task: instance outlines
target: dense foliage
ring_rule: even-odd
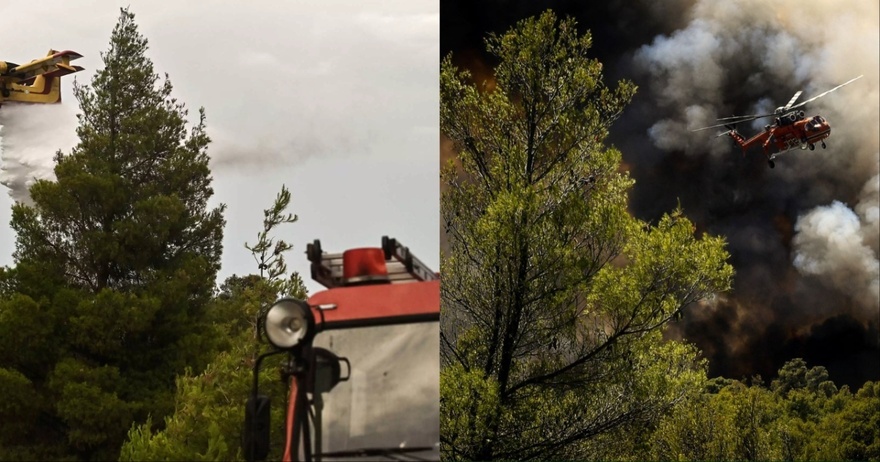
[[[699,386],[700,364],[692,346],[662,340],[661,329],[684,308],[729,288],[732,273],[722,239],[708,236],[696,237],[693,225],[677,210],[651,226],[632,217],[627,210],[627,192],[634,182],[619,170],[620,152],[603,144],[609,128],[636,90],[629,81],[612,90],[602,83],[600,63],[587,57],[591,36],[578,34],[574,20],[559,20],[550,12],[518,23],[510,32],[487,39],[487,50],[498,59],[493,88],[476,84],[447,57],[441,67],[441,131],[455,143],[461,165],[450,164],[442,174],[448,188],[440,203],[450,247],[442,262],[441,379],[441,433],[445,458],[475,460],[506,459],[589,458],[597,456],[588,442],[625,426],[652,424],[671,406]]]
[[[619,454],[613,457],[642,460],[880,460],[880,384],[868,381],[854,394],[845,386],[839,389],[829,380],[826,369],[820,366],[809,368],[802,359],[794,359],[779,370],[779,379],[773,380],[769,388],[756,379],[750,387],[739,381],[720,379],[711,380],[702,392],[691,397],[662,419],[650,436],[643,453]]]
[[[256,336],[255,322],[260,312],[280,295],[306,299],[306,290],[297,273],[287,274],[283,254],[293,248],[288,242],[270,236],[279,225],[297,221],[294,215],[284,213],[292,197],[283,186],[272,207],[264,211],[263,229],[254,245],[244,244],[255,256],[261,275],[231,276],[222,285],[211,306],[211,319],[220,327],[224,345],[205,370],[198,375],[188,371],[178,378],[174,413],[166,418],[159,428],[150,420],[131,429],[119,460],[130,461],[155,460],[244,460],[241,442],[246,399],[251,392],[254,361],[261,344]],[[280,363],[285,358],[277,356],[266,361],[261,370],[261,393],[273,398],[270,460],[278,460],[283,453],[286,386],[279,378]]]

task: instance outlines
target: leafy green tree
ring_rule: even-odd
[[[715,396],[722,393],[729,394],[735,389],[739,390],[743,385],[737,381],[714,393],[700,393],[689,396],[684,400],[668,415],[663,418],[652,433],[649,454],[641,458],[647,460],[732,460],[736,434],[733,430],[734,401]]]
[[[780,408],[777,396],[757,383],[749,386],[736,380],[714,393],[708,386],[702,394],[688,397],[688,401],[683,401],[669,414],[663,418],[651,437],[651,454],[644,459],[659,460],[777,460],[781,458],[782,439],[777,427]]]
[[[159,419],[173,410],[174,377],[191,367],[202,370],[217,344],[216,330],[206,321],[206,309],[212,297],[222,248],[223,206],[211,208],[207,205],[212,193],[203,110],[197,124],[188,129],[186,108],[171,96],[172,86],[167,77],[161,82],[146,54],[148,40],[138,32],[132,12],[123,8],[110,38],[109,50],[102,54],[103,68],[95,73],[90,85],[75,85],[74,92],[80,105],[78,143],[69,154],[56,153],[55,181],[37,181],[29,191],[34,205],[14,204],[11,225],[17,234],[15,267],[3,272],[0,293],[0,376],[14,396],[32,398],[0,411],[17,419],[0,419],[0,449],[12,458],[105,460],[116,458],[131,422],[144,422],[149,414]]]
[[[875,461],[880,460],[880,383],[867,381],[855,395],[851,394],[845,386],[837,394],[828,400],[827,413],[817,426],[815,437],[806,448],[813,451],[816,460],[842,460]]]
[[[442,261],[441,378],[441,433],[444,457],[479,460],[592,457],[589,441],[624,426],[650,422],[701,382],[702,371],[693,348],[661,340],[661,328],[686,306],[729,288],[732,272],[722,238],[694,236],[694,226],[677,210],[650,227],[627,213],[627,191],[634,182],[619,170],[620,152],[603,144],[608,130],[636,90],[630,82],[622,82],[613,90],[602,84],[600,63],[587,57],[591,35],[578,35],[574,20],[559,20],[549,12],[523,21],[507,33],[487,39],[487,50],[498,59],[494,90],[470,82],[468,72],[457,69],[448,56],[441,65],[441,131],[456,143],[461,169],[449,164],[441,176],[449,187],[441,201],[441,213],[449,241],[449,251]]]
[[[293,214],[284,214],[290,203],[290,192],[283,186],[272,206],[264,212],[264,226],[255,245],[245,244],[255,257],[261,275],[229,276],[221,287],[211,306],[212,319],[222,327],[222,338],[228,341],[203,372],[195,375],[190,371],[178,378],[174,413],[166,417],[162,426],[151,420],[132,427],[122,448],[120,460],[128,461],[155,460],[242,460],[241,443],[246,400],[251,391],[255,353],[261,346],[255,337],[255,321],[263,309],[281,294],[306,299],[306,290],[297,272],[287,276],[284,254],[292,249],[292,245],[271,236],[278,226],[297,221]],[[272,424],[270,460],[281,458],[284,440],[283,407],[279,405],[286,393],[286,388],[277,375],[283,356],[267,359],[262,369],[260,382],[263,393],[276,397],[272,412]]]
[[[778,373],[778,378],[771,382],[771,389],[776,392],[782,395],[786,395],[791,390],[807,388],[807,374],[808,370],[806,362],[800,358],[795,358],[785,363]]]
[[[770,430],[770,424],[776,416],[776,408],[773,395],[760,385],[754,385],[747,388],[736,389],[737,392],[732,394],[732,399],[734,403],[733,429],[736,436],[736,445],[734,449],[734,460],[774,460],[779,458],[773,452],[773,435]]]
[[[212,460],[221,461],[244,460],[241,448],[245,402],[251,391],[255,350],[257,346],[252,329],[238,329],[224,335],[230,345],[214,357],[206,369],[198,374],[188,371],[177,379],[174,413],[157,422],[150,419],[143,423],[132,426],[121,452],[120,460],[127,461],[158,460]],[[280,404],[286,395],[285,386],[278,378],[281,357],[267,359],[263,367],[260,380],[262,392],[274,397],[273,404],[270,460],[280,459],[283,449],[284,409]],[[267,282],[260,278],[255,284],[237,290],[235,296],[221,302],[235,306],[239,313],[240,324],[251,324],[264,306],[267,296],[274,292]],[[305,297],[304,290],[291,295]]]
[[[839,389],[827,379],[827,372],[821,365],[808,369],[805,361],[797,358],[785,363],[769,390],[759,383],[746,384],[725,379],[711,381],[704,391],[679,402],[650,432],[646,451],[636,453],[636,459],[647,460],[880,460],[880,387],[869,381],[854,396],[845,385]],[[820,384],[811,387],[809,377]]]

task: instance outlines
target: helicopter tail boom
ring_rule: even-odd
[[[719,137],[725,135],[729,136],[733,141],[734,147],[738,147],[742,149],[744,156],[747,150],[746,141],[745,137],[739,133],[736,129],[734,125],[728,124],[724,126],[729,130],[718,135]]]

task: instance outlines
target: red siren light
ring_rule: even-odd
[[[372,283],[390,283],[384,252],[382,248],[360,248],[356,249],[351,249],[343,252],[343,280],[346,285],[352,285]]]

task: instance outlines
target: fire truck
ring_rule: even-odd
[[[259,393],[259,372],[264,358],[275,355],[286,355],[281,367],[281,376],[289,386],[285,415],[283,461],[376,460],[439,460],[439,277],[395,239],[384,236],[380,247],[350,249],[340,253],[325,253],[317,239],[306,247],[312,278],[327,288],[303,300],[282,297],[264,311],[258,321],[258,331],[272,349],[255,361],[252,391],[246,406],[243,447],[247,461],[266,460],[270,446],[270,398]]]

